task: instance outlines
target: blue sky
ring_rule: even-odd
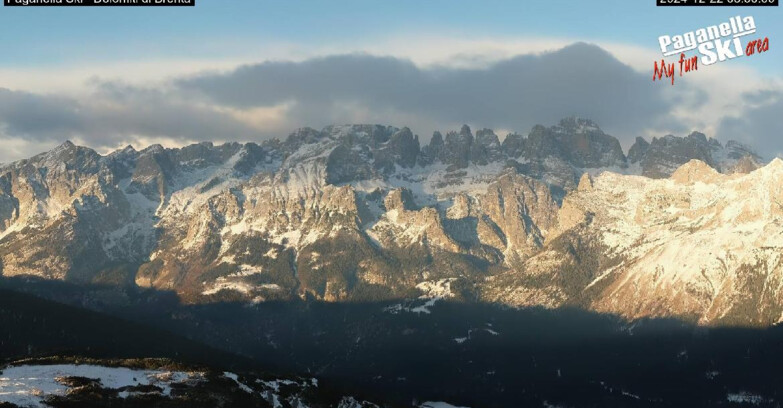
[[[559,0],[537,1],[456,1],[452,0],[418,1],[368,1],[354,0],[312,1],[198,0],[196,8],[0,8],[0,33],[5,40],[0,43],[0,64],[5,66],[160,57],[190,57],[220,58],[244,53],[248,44],[254,44],[262,60],[263,44],[282,42],[315,45],[352,41],[359,38],[383,38],[402,33],[471,35],[513,37],[559,37],[598,41],[616,41],[655,48],[657,36],[666,33],[675,33],[717,23],[737,14],[751,14],[756,18],[759,32],[774,39],[783,38],[783,15],[779,7],[750,8],[722,7],[654,7],[653,0],[617,1],[577,1]],[[765,58],[759,65],[772,66],[771,58]]]
[[[70,139],[106,152],[129,143],[139,148],[154,142],[174,146],[205,140],[257,141],[285,135],[299,126],[321,127],[333,123],[368,122],[410,127],[426,141],[433,130],[447,130],[465,124],[496,129],[501,137],[511,131],[525,133],[536,123],[551,124],[561,116],[589,116],[628,147],[636,136],[651,137],[700,130],[721,140],[736,139],[777,155],[783,153],[783,128],[775,113],[783,109],[783,52],[776,43],[783,38],[783,12],[780,7],[655,7],[654,0],[596,1],[467,0],[397,1],[324,0],[318,1],[199,0],[196,7],[73,7],[0,7],[0,142],[5,143],[0,162],[23,158]],[[770,37],[770,50],[764,54],[709,66],[678,80],[674,87],[652,82],[652,62],[661,58],[656,38],[718,24],[735,15],[753,15],[760,35]],[[568,66],[549,70],[551,61]],[[247,95],[247,89],[273,97]],[[590,46],[570,46],[583,41]]]

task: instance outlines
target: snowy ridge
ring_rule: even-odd
[[[92,403],[111,405],[126,403],[131,406],[160,405],[162,400],[166,406],[208,406],[226,404],[232,406],[238,402],[243,406],[250,403],[261,406],[306,408],[312,406],[322,406],[318,380],[314,378],[261,378],[229,372],[175,371],[160,369],[142,369],[95,365],[58,364],[54,365],[21,365],[5,367],[0,375],[0,403],[10,403],[21,408],[42,408],[50,406],[53,398],[60,398],[59,404],[70,405],[79,405],[85,398]],[[342,398],[339,406],[346,408],[378,408],[376,404],[347,396]],[[226,380],[235,386],[226,386]],[[236,400],[236,393],[243,394]]]
[[[3,276],[34,275],[83,283],[110,282],[176,291],[187,302],[213,302],[228,298],[252,302],[311,297],[327,301],[368,300],[360,296],[425,296],[404,308],[425,315],[438,300],[470,293],[479,300],[522,306],[558,307],[577,297],[590,308],[636,318],[649,315],[688,316],[705,324],[742,318],[761,325],[783,321],[783,305],[778,302],[783,276],[779,271],[782,162],[775,161],[758,170],[759,157],[737,142],[722,144],[697,132],[685,137],[668,136],[648,142],[639,139],[626,157],[617,140],[586,119],[568,118],[551,127],[535,126],[528,136],[509,135],[501,142],[490,129],[437,133],[425,147],[409,129],[375,125],[332,126],[319,130],[301,128],[285,139],[256,144],[197,144],[174,150],[155,145],[140,151],[128,147],[103,157],[91,150],[67,143],[47,153],[2,167],[0,189],[0,260]],[[761,310],[755,315],[737,316],[750,302]]]
[[[783,197],[783,162],[777,159],[765,167],[743,176],[721,175],[700,162],[691,162],[678,169],[671,179],[657,180],[606,173],[594,178],[592,190],[579,192],[566,198],[568,207],[593,213],[592,230],[607,248],[607,253],[621,259],[620,263],[596,278],[589,286],[613,276],[613,282],[596,302],[597,309],[640,317],[649,314],[665,314],[669,305],[677,305],[679,313],[698,314],[702,323],[717,321],[729,315],[736,303],[729,299],[744,295],[739,271],[747,267],[757,268],[763,264],[764,293],[775,299],[779,299],[782,277],[780,250],[783,246],[783,208],[777,204]],[[628,308],[631,297],[638,299],[633,308]]]
[[[156,370],[139,370],[120,367],[107,367],[91,365],[67,365],[19,366],[5,368],[0,375],[0,402],[8,402],[21,407],[43,408],[49,406],[43,402],[49,396],[64,396],[69,389],[63,379],[69,377],[81,377],[98,380],[103,387],[120,390],[124,388],[143,386],[156,386],[161,388],[160,394],[167,396],[171,394],[171,384],[177,384],[203,380],[203,373],[195,372],[168,371]],[[120,398],[126,398],[131,391],[120,391]]]

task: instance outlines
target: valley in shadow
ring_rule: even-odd
[[[230,302],[183,306],[172,293],[135,289],[120,291],[106,287],[83,287],[60,282],[3,279],[0,288],[24,291],[63,303],[98,310],[125,323],[112,325],[75,316],[59,315],[58,325],[40,321],[5,324],[16,308],[9,291],[3,290],[1,339],[4,358],[21,357],[30,351],[24,341],[40,341],[34,347],[35,353],[60,352],[62,340],[84,350],[68,349],[75,353],[124,353],[125,343],[106,343],[104,347],[96,346],[104,336],[123,335],[140,324],[153,330],[135,330],[157,338],[132,340],[135,352],[158,356],[205,358],[205,363],[222,364],[235,360],[249,369],[262,369],[317,377],[359,397],[396,406],[411,406],[424,401],[447,401],[453,405],[475,407],[544,406],[582,407],[711,406],[778,406],[783,397],[781,366],[783,362],[783,328],[704,328],[673,319],[656,319],[628,322],[616,316],[598,314],[576,309],[515,309],[496,305],[424,299],[358,303],[329,303],[306,301],[250,304]],[[58,338],[55,331],[73,323],[93,340]]]

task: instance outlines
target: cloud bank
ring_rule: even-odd
[[[783,107],[781,87],[760,92],[758,82],[746,88],[743,99],[747,112],[739,115],[736,109],[722,111],[716,102],[732,96],[719,94],[709,80],[687,82],[683,79],[674,87],[651,81],[651,74],[637,70],[596,45],[576,43],[555,51],[503,58],[488,64],[418,65],[405,58],[375,56],[367,54],[345,54],[305,59],[297,62],[275,61],[245,65],[228,71],[185,75],[149,86],[92,80],[83,94],[45,94],[0,88],[0,136],[15,147],[0,153],[0,161],[15,160],[38,152],[34,150],[70,139],[103,151],[131,143],[138,147],[155,142],[178,145],[205,140],[259,141],[273,137],[283,137],[297,127],[349,123],[376,123],[410,127],[426,141],[432,131],[455,128],[461,124],[525,133],[535,124],[553,124],[563,117],[573,115],[591,118],[628,146],[636,136],[683,134],[706,125],[720,137],[737,139],[763,149],[780,144],[776,139],[782,126],[773,113]]]

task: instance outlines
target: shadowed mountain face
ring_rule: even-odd
[[[362,392],[357,387],[337,388],[331,380],[291,375],[292,367],[280,369],[281,365],[262,364],[250,357],[233,354],[184,337],[182,331],[173,335],[172,322],[164,323],[169,317],[162,313],[147,315],[151,305],[141,306],[144,301],[165,298],[164,294],[147,293],[143,300],[126,304],[126,314],[135,317],[135,321],[50,301],[4,288],[6,282],[0,282],[0,345],[0,407],[154,407],[270,407],[277,406],[318,408],[322,407],[375,408],[379,406],[350,396],[351,392]],[[97,293],[58,287],[58,295],[81,293],[89,298]],[[161,329],[150,325],[152,321],[163,324]],[[154,306],[160,309],[164,301]],[[27,289],[37,287],[32,283]]]
[[[165,293],[127,289],[122,307],[102,306],[113,314],[143,321],[143,325],[4,291],[0,301],[0,340],[4,356],[63,352],[62,345],[68,344],[67,353],[93,357],[148,356],[211,360],[211,370],[219,372],[198,388],[239,401],[236,406],[268,406],[260,400],[273,378],[295,380],[291,385],[281,380],[278,392],[303,396],[307,407],[334,406],[348,395],[389,407],[420,407],[424,401],[446,401],[456,406],[479,407],[539,406],[613,407],[776,406],[781,399],[780,351],[783,338],[780,327],[761,329],[695,327],[672,319],[643,319],[630,324],[617,316],[592,313],[575,309],[509,308],[485,304],[427,299],[368,303],[270,302],[249,306],[241,302],[188,305],[156,300]],[[92,306],[98,305],[100,289],[52,281],[28,282],[0,279],[0,284]],[[82,390],[71,397],[107,407],[106,399],[115,397],[111,390],[101,390],[103,401]],[[165,406],[215,406],[189,404],[187,398],[204,394],[187,388]],[[254,391],[243,393],[238,383],[224,379],[223,370],[233,370]],[[245,357],[241,359],[196,345],[195,340]],[[305,380],[280,373],[299,373]],[[107,364],[81,358],[82,363]],[[229,369],[232,360],[244,362]]]
[[[548,308],[571,306],[633,318],[674,316],[703,324],[772,325],[783,317],[780,225],[783,166],[777,160],[761,168],[760,157],[733,141],[723,145],[697,132],[683,138],[669,136],[649,142],[638,140],[626,157],[618,141],[587,119],[568,118],[551,127],[535,126],[528,136],[509,135],[501,141],[492,130],[467,128],[435,135],[425,147],[409,129],[374,125],[331,126],[322,130],[300,129],[285,139],[256,144],[198,144],[174,150],[155,145],[138,152],[130,147],[104,156],[69,143],[40,155],[0,168],[0,270],[5,277],[25,276],[112,287],[141,287],[173,291],[186,302],[195,304],[234,301],[251,304],[277,300],[312,299],[334,302],[378,301],[420,297]]]
[[[43,299],[27,294],[0,288],[0,354],[0,361],[16,358],[56,354],[67,355],[83,355],[95,358],[116,358],[175,357],[182,363],[203,364],[231,368],[247,369],[253,366],[252,360],[236,356],[171,333],[167,331],[108,315]]]

